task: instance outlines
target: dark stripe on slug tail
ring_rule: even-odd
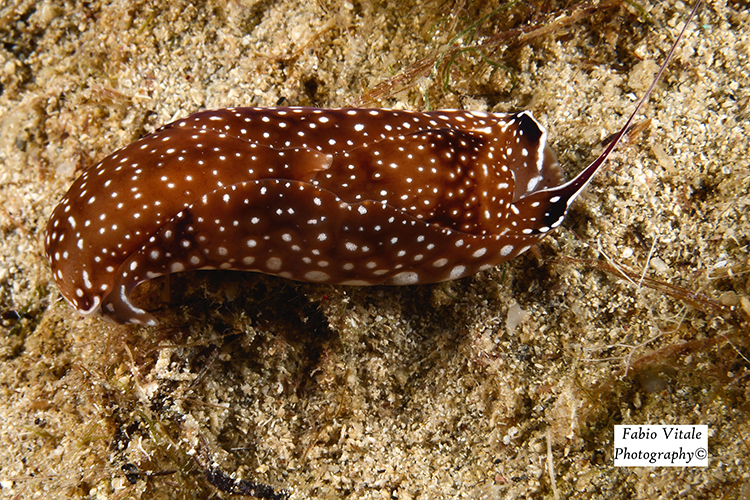
[[[408,285],[457,279],[497,265],[524,252],[561,224],[568,208],[613,150],[652,89],[653,84],[623,128],[602,155],[570,182],[564,183],[554,155],[547,144],[547,131],[527,112],[500,114],[453,110],[418,112],[379,109],[233,108],[196,113],[168,125],[118,151],[83,172],[53,212],[47,227],[45,249],[61,293],[82,314],[100,311],[105,318],[120,323],[156,324],[155,318],[131,303],[130,294],[139,283],[157,276],[193,269],[230,269],[256,271],[301,281],[356,285]],[[674,46],[659,73],[658,80],[674,50]]]

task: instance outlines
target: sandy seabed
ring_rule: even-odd
[[[197,272],[156,279],[138,289],[139,301],[163,321],[159,327],[118,326],[79,316],[61,299],[45,259],[42,242],[47,218],[76,175],[99,159],[164,124],[198,110],[241,105],[376,106],[415,109],[459,108],[490,111],[530,110],[548,129],[550,142],[568,176],[579,171],[622,124],[650,82],[690,10],[685,3],[571,5],[546,1],[542,12],[523,4],[501,11],[497,2],[174,1],[44,2],[12,0],[0,7],[0,318],[0,495],[7,498],[221,498],[255,481],[296,498],[747,498],[750,494],[750,363],[749,164],[750,14],[746,3],[713,1],[703,6],[630,138],[572,209],[565,224],[533,251],[501,267],[451,283],[405,287],[338,287],[296,283],[251,273]],[[614,468],[612,455],[614,424],[708,424],[710,460],[707,468]]]

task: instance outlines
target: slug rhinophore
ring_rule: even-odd
[[[409,285],[457,279],[497,265],[523,253],[561,224],[568,208],[616,146],[664,70],[685,27],[657,76],[621,131],[597,159],[572,180],[565,184],[547,142],[547,131],[527,112],[504,114],[452,110],[417,112],[380,109],[234,108],[200,112],[170,124],[116,152],[84,171],[54,210],[47,227],[46,253],[62,295],[83,315],[100,311],[105,318],[120,323],[156,324],[154,317],[131,303],[130,294],[139,283],[157,276],[194,269],[230,269],[262,272],[300,281],[353,285]]]

